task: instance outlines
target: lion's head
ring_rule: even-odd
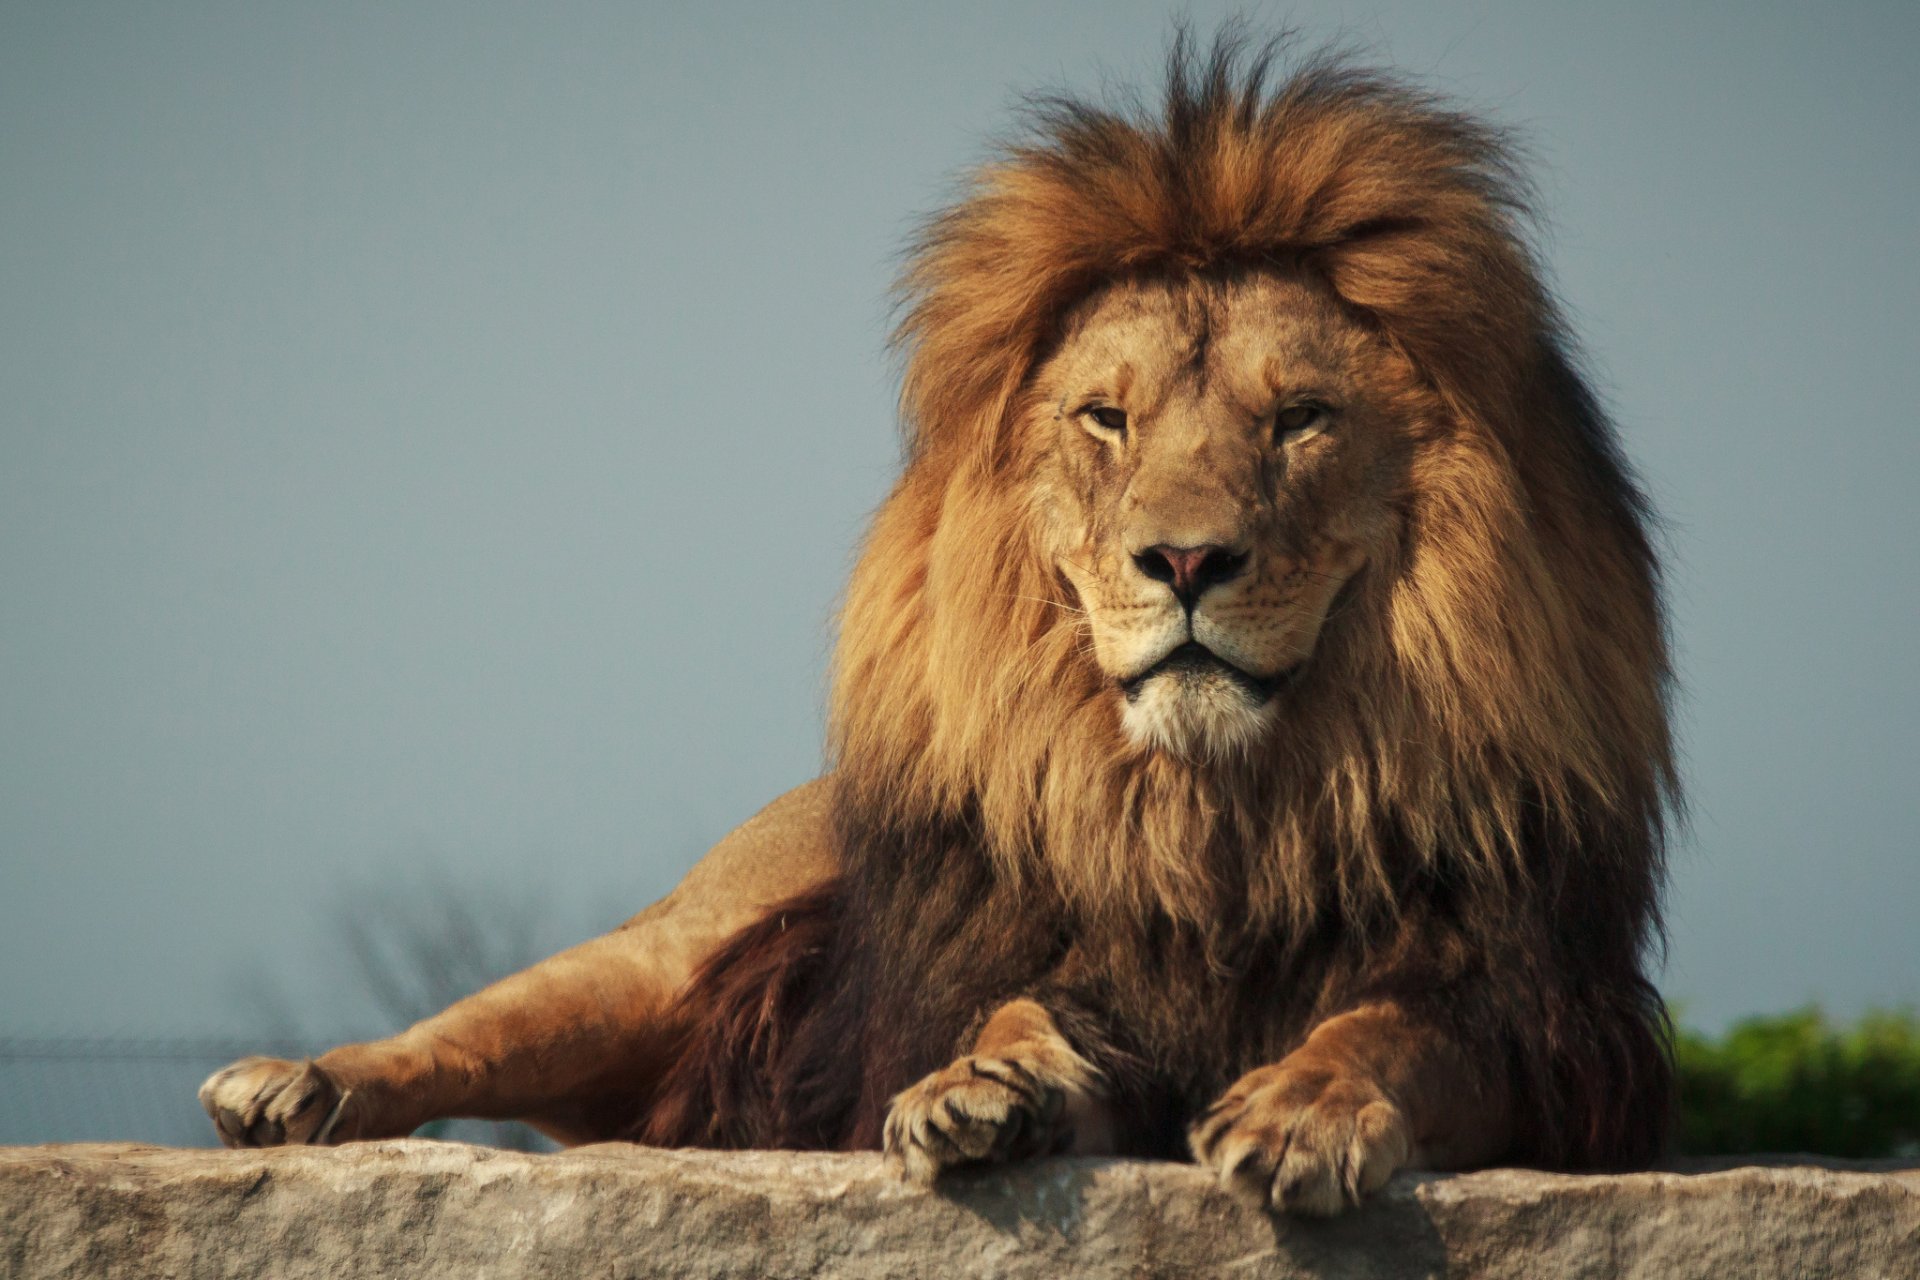
[[[1304,271],[1269,268],[1133,279],[1106,285],[1067,316],[1057,348],[1036,368],[1020,410],[1031,456],[1027,464],[1039,538],[1083,612],[1095,663],[1121,697],[1121,724],[1138,747],[1196,761],[1254,748],[1277,728],[1279,690],[1310,659],[1330,607],[1368,562],[1390,552],[1400,521],[1396,505],[1418,420],[1408,420],[1415,375],[1408,363],[1344,312],[1326,287]]]
[[[1664,704],[1667,671],[1655,573],[1640,498],[1574,365],[1519,228],[1520,190],[1499,136],[1390,81],[1317,60],[1269,91],[1264,58],[1242,66],[1228,48],[1201,64],[1181,51],[1159,116],[1056,103],[927,230],[904,277],[908,465],[873,530],[847,599],[836,673],[834,748],[844,791],[872,822],[965,821],[1013,873],[1044,876],[1087,910],[1161,909],[1187,921],[1395,909],[1412,868],[1445,862],[1462,875],[1538,883],[1544,851],[1575,847],[1615,861],[1649,895],[1671,770]]]

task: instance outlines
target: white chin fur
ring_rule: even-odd
[[[1252,745],[1267,728],[1272,714],[1272,702],[1256,703],[1234,682],[1223,675],[1170,672],[1153,677],[1124,705],[1123,726],[1133,741],[1144,747],[1158,749],[1188,760],[1216,759],[1240,753]]]

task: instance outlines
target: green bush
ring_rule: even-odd
[[[1675,1036],[1680,1095],[1679,1153],[1686,1155],[1805,1152],[1838,1157],[1912,1156],[1920,1153],[1920,1022],[1911,1011],[1869,1013],[1851,1027],[1834,1027],[1816,1006],[1794,1012],[1743,1019],[1717,1040],[1686,1029]]]

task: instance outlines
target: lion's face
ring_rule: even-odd
[[[1394,502],[1414,432],[1404,420],[1410,398],[1406,365],[1308,279],[1262,272],[1221,279],[1194,278],[1113,284],[1086,300],[1069,319],[1058,347],[1036,373],[1028,425],[1041,454],[1038,507],[1048,551],[1085,610],[1095,660],[1122,706],[1124,723],[1134,742],[1193,758],[1242,749],[1271,728],[1282,689],[1309,660],[1343,591],[1396,533]]]

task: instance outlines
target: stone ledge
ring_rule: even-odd
[[[1794,1162],[1605,1177],[1498,1170],[1465,1175],[1401,1175],[1361,1211],[1330,1223],[1276,1219],[1235,1202],[1192,1166],[1108,1160],[1057,1160],[955,1177],[932,1194],[898,1184],[868,1155],[669,1152],[608,1145],[533,1156],[419,1139],[339,1148],[232,1152],[107,1145],[0,1148],[0,1275],[25,1278],[108,1275],[187,1277],[487,1276],[492,1277],[1070,1276],[1399,1277],[1713,1277],[1920,1277],[1920,1166]]]

